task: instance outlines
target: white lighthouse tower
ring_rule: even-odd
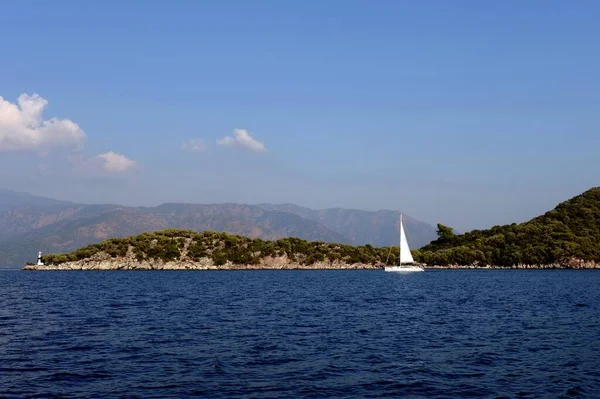
[[[42,254],[40,250],[38,253],[38,256],[37,265],[44,265],[44,264],[41,259],[41,254]]]

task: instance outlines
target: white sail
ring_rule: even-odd
[[[399,260],[400,265],[393,265],[385,266],[384,269],[387,272],[420,272],[424,271],[423,267],[416,265],[403,265],[403,263],[415,263],[413,258],[407,241],[405,232],[403,226],[402,214],[400,214],[400,253]]]
[[[405,263],[413,263],[414,261],[407,241],[405,231],[404,233],[402,217],[401,215],[400,220],[400,264]]]

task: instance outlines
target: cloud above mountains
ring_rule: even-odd
[[[201,152],[205,150],[206,146],[203,140],[195,139],[191,139],[183,142],[181,146],[181,149],[188,152]]]
[[[121,173],[129,170],[133,168],[136,164],[136,162],[132,160],[121,154],[118,154],[112,151],[97,155],[96,158],[102,161],[102,168],[109,172],[117,173]]]
[[[233,129],[233,136],[226,136],[216,140],[216,145],[227,147],[237,147],[257,152],[266,152],[265,145],[251,136],[248,130],[244,129]],[[182,142],[181,146],[181,150],[188,152],[192,152],[197,153],[204,152],[207,148],[205,141],[201,139],[189,139]]]
[[[54,117],[48,118],[44,116],[49,104],[48,100],[35,93],[31,95],[23,92],[14,103],[0,96],[0,152],[32,152],[41,157],[52,154],[44,163],[39,173],[47,175],[60,168],[54,168],[61,160],[66,161],[74,173],[82,176],[111,175],[122,174],[136,168],[137,162],[120,153],[111,150],[95,155],[85,154],[84,143],[88,137],[86,132],[75,122],[71,119]],[[216,140],[217,145],[225,147],[235,147],[256,152],[267,152],[264,144],[252,136],[248,130],[235,128],[232,134]],[[203,139],[190,139],[181,142],[181,150],[196,153],[204,152],[208,147]],[[63,167],[63,173],[67,173]]]
[[[85,132],[75,123],[68,119],[51,118],[47,120],[43,120],[43,113],[48,104],[47,100],[36,94],[30,96],[22,93],[17,100],[17,104],[13,104],[0,96],[0,151],[29,151],[44,150],[50,147],[67,147],[76,148],[81,147],[82,143],[86,136]]]
[[[226,136],[222,138],[217,140],[217,145],[228,146],[236,146],[252,150],[253,151],[261,152],[266,151],[264,144],[257,140],[253,138],[247,130],[243,129],[234,129],[234,136]]]
[[[76,123],[69,119],[59,119],[55,117],[48,119],[44,119],[43,115],[48,105],[48,101],[37,94],[30,95],[23,93],[18,98],[16,103],[12,103],[0,96],[0,152],[17,151],[32,151],[42,155],[53,149],[60,148],[80,152],[83,148],[83,143],[87,136],[84,130]],[[112,173],[121,173],[132,169],[137,163],[123,155],[110,151],[92,157],[102,170]],[[80,157],[67,157],[71,159],[80,159]]]

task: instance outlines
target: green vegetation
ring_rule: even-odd
[[[560,204],[554,209],[526,223],[492,227],[486,230],[476,230],[460,235],[455,234],[450,227],[438,223],[437,228],[438,239],[412,253],[416,261],[430,265],[474,265],[511,266],[520,264],[535,265],[548,265],[556,263],[566,263],[573,258],[589,261],[600,262],[600,188],[593,188],[582,194]],[[285,255],[293,261],[306,266],[320,261],[373,264],[371,265],[398,264],[399,247],[374,248],[370,245],[354,246],[290,238],[268,241],[209,231],[199,232],[184,230],[169,229],[125,238],[114,238],[64,254],[48,254],[43,257],[44,262],[49,265],[85,259],[102,252],[116,258],[130,256],[137,260],[186,260],[197,261],[205,257],[212,259],[216,265],[223,265],[228,261],[240,265],[259,264],[264,257]]]
[[[100,252],[108,254],[114,258],[130,256],[139,261],[148,260],[174,261],[184,259],[197,261],[204,257],[212,259],[217,266],[222,265],[229,261],[235,264],[259,264],[263,257],[287,255],[290,260],[306,265],[321,261],[343,261],[348,263],[381,264],[389,258],[390,264],[398,260],[399,251],[398,247],[375,248],[370,245],[354,246],[316,241],[308,241],[296,238],[285,238],[274,241],[269,241],[210,231],[198,232],[187,230],[170,229],[124,238],[114,238],[82,248],[70,253],[43,255],[43,261],[49,265],[55,265],[70,261],[75,261],[89,258]]]
[[[442,265],[454,264],[467,265],[477,264],[481,265],[508,266],[523,264],[536,265],[568,262],[571,257],[589,261],[600,261],[600,188],[592,188],[584,193],[560,204],[555,209],[524,223],[493,227],[486,230],[476,230],[456,236],[450,227],[438,224],[438,239],[416,251],[416,260],[429,264]]]

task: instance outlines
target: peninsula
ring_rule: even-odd
[[[23,270],[187,270],[268,269],[378,269],[398,261],[399,247],[354,246],[318,241],[309,241],[291,237],[272,241],[210,231],[168,229],[124,238],[113,238],[81,248],[69,253],[44,255],[38,264],[28,263]],[[414,259],[430,268],[600,268],[600,187],[596,187],[560,204],[554,209],[525,223],[496,226],[486,230],[476,230],[457,236],[450,227],[438,224],[437,239],[417,250],[411,250]]]
[[[23,270],[207,270],[248,269],[371,269],[382,268],[387,258],[391,260],[399,256],[398,248],[375,248],[369,245],[363,246],[354,246],[316,241],[308,241],[296,238],[285,238],[274,241],[269,241],[210,231],[197,232],[190,230],[169,229],[125,238],[113,238],[64,254],[49,254],[42,257],[44,265],[28,264]]]

